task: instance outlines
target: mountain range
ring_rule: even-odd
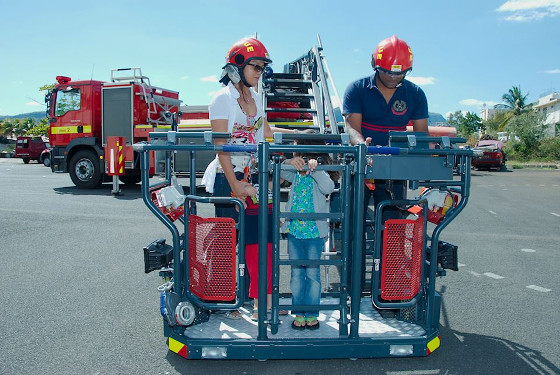
[[[33,118],[37,120],[38,120],[45,117],[45,111],[37,111],[39,112],[34,112],[26,113],[10,116],[0,115],[0,120],[8,119],[12,119]]]

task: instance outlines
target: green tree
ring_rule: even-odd
[[[507,121],[511,118],[510,112],[498,112],[491,118],[483,122],[488,132],[492,134],[495,134],[500,131],[503,131],[506,125],[507,125]]]
[[[467,137],[473,134],[478,131],[482,131],[485,129],[481,118],[475,113],[467,112],[467,114],[459,118],[458,134]]]
[[[526,100],[529,94],[523,95],[521,91],[520,86],[513,86],[507,93],[503,94],[502,98],[507,106],[512,109],[515,115],[519,115],[525,110],[526,106]]]
[[[519,138],[519,141],[514,141],[512,146],[516,153],[524,157],[530,157],[536,154],[537,151],[541,142],[545,138],[546,130],[546,126],[544,123],[544,116],[533,111],[529,111],[512,117],[507,125],[507,131]]]
[[[447,118],[447,121],[448,125],[458,128],[461,120],[464,117],[461,110],[460,112],[460,110],[453,113],[450,113]]]
[[[48,136],[48,132],[49,124],[48,118],[44,118],[40,119],[38,123],[27,131],[25,135],[36,136],[42,136],[46,137]]]

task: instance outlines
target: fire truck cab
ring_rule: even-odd
[[[56,172],[68,172],[74,184],[81,188],[94,188],[102,183],[106,174],[105,149],[107,145],[107,138],[115,136],[124,137],[125,141],[122,150],[125,165],[124,173],[118,177],[124,184],[134,184],[140,181],[138,157],[130,146],[134,143],[148,140],[148,134],[156,129],[167,130],[171,127],[174,115],[178,111],[180,104],[178,92],[151,86],[149,78],[142,75],[140,68],[115,69],[111,73],[111,83],[94,80],[72,81],[70,77],[57,76],[57,82],[52,90],[46,95],[47,113],[50,122],[49,137],[53,148],[51,154],[51,171]]]

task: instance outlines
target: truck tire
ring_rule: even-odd
[[[47,167],[50,167],[51,162],[50,160],[50,156],[45,156],[42,161],[43,165]]]
[[[24,163],[24,164],[28,164],[30,162],[30,158],[26,157],[22,158],[22,159]]]
[[[69,169],[70,176],[72,181],[77,187],[82,188],[89,189],[98,187],[102,181],[102,174],[99,163],[99,159],[93,151],[89,150],[83,150],[76,153],[72,158],[70,162]]]

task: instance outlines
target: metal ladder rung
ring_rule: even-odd
[[[265,109],[266,112],[277,112],[296,113],[316,113],[317,111],[316,109],[302,108],[269,108],[271,107]]]
[[[299,93],[281,93],[275,92],[277,93],[268,93],[266,94],[267,98],[273,99],[275,101],[281,101],[281,99],[286,99],[289,101],[300,98],[303,99],[313,98],[315,97],[311,94]]]
[[[274,84],[278,86],[282,86],[283,87],[287,85],[295,85],[295,87],[301,87],[304,85],[308,86],[312,84],[313,81],[304,79],[299,80],[287,79],[282,79],[274,78],[272,79],[268,79],[263,82],[266,84]]]
[[[122,77],[113,77],[113,82],[117,82],[128,81],[135,82],[142,81],[140,82],[148,81],[148,77],[144,76],[124,76]]]

